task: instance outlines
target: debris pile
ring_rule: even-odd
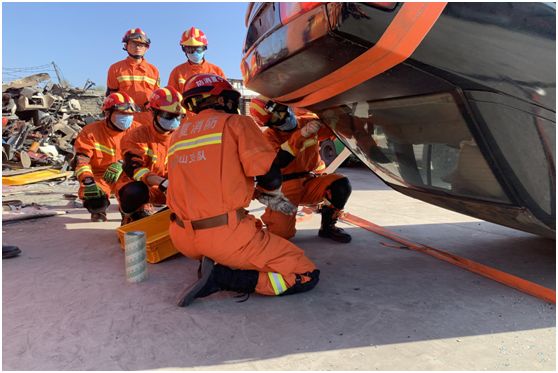
[[[104,97],[104,93],[90,89],[96,84],[88,80],[83,88],[75,88],[53,83],[48,73],[40,73],[16,80],[2,85],[2,171],[22,169],[28,169],[32,167],[46,167],[66,170],[73,155],[73,143],[78,134],[85,125],[102,118],[101,106]]]

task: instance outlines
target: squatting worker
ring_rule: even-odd
[[[78,194],[84,206],[91,214],[91,221],[107,221],[106,210],[109,205],[110,194],[115,192],[115,186],[122,172],[121,153],[121,140],[127,131],[141,125],[133,120],[133,114],[139,110],[131,97],[124,93],[112,93],[104,99],[102,109],[105,116],[104,120],[93,122],[84,127],[77,137],[74,146],[75,156],[73,162],[76,177],[80,184]]]
[[[143,125],[129,131],[123,138],[121,144],[124,173],[120,179],[116,189],[122,216],[122,225],[138,220],[149,215],[151,212],[148,204],[166,204],[166,199],[165,195],[167,183],[167,156],[171,135],[178,127],[182,118],[186,111],[182,106],[182,95],[171,87],[155,89],[150,98],[147,107],[153,114],[152,124],[148,126]]]
[[[351,193],[351,186],[348,178],[338,173],[326,174],[320,173],[325,166],[320,156],[319,147],[319,142],[335,136],[327,127],[322,125],[315,114],[297,115],[288,107],[263,96],[259,96],[250,102],[250,114],[260,126],[265,126],[264,137],[273,148],[277,150],[283,149],[291,155],[291,161],[281,170],[283,183],[282,190],[286,197],[295,205],[314,205],[321,204],[321,227],[318,233],[320,237],[327,238],[343,243],[351,242],[351,236],[341,228],[334,226]],[[282,214],[267,208],[261,219],[271,232],[288,239],[295,235],[296,216],[290,216]]]
[[[286,152],[276,152],[265,140],[261,131],[252,118],[237,114],[240,94],[222,77],[210,74],[200,74],[191,78],[185,88],[183,107],[198,114],[192,120],[184,122],[172,136],[169,152],[169,186],[167,192],[167,204],[173,212],[171,216],[170,236],[176,248],[189,258],[202,259],[200,280],[184,290],[179,299],[179,305],[186,306],[196,298],[204,297],[221,290],[229,290],[246,293],[256,292],[265,295],[285,295],[311,290],[319,281],[319,271],[302,250],[292,243],[263,229],[261,222],[245,210],[257,191],[257,199],[274,209],[293,215],[297,210],[281,193],[280,169]],[[257,190],[254,182],[254,176],[257,181]]]
[[[135,28],[127,31],[122,39],[123,48],[128,54],[127,58],[114,64],[109,67],[107,81],[107,95],[113,92],[123,92],[131,96],[142,111],[134,114],[134,119],[142,124],[151,125],[152,119],[151,114],[145,107],[152,92],[160,86],[160,77],[158,69],[153,65],[147,62],[144,56],[150,46],[151,42],[146,33],[139,28]]]
[[[185,54],[188,61],[175,67],[171,72],[169,77],[168,86],[172,86],[180,92],[184,92],[184,88],[188,79],[194,75],[199,74],[214,74],[226,78],[224,73],[221,68],[209,62],[205,58],[205,54],[208,47],[208,42],[204,33],[199,28],[191,27],[190,29],[183,32],[180,42],[181,49]]]

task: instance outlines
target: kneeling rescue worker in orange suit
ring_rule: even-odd
[[[153,112],[152,125],[147,126],[143,125],[129,131],[124,137],[121,144],[124,173],[117,184],[117,194],[120,205],[120,210],[123,216],[122,225],[138,220],[149,215],[149,211],[145,210],[145,204],[149,203],[160,204],[166,204],[165,194],[168,183],[167,178],[167,156],[171,135],[178,127],[182,118],[186,111],[182,106],[182,95],[171,87],[156,89],[152,94],[146,107]]]
[[[287,214],[294,214],[297,210],[281,193],[280,168],[290,154],[284,151],[277,153],[264,139],[262,133],[252,118],[238,114],[239,94],[224,78],[210,74],[200,74],[191,78],[186,87],[183,107],[198,114],[192,119],[182,123],[180,127],[172,136],[169,152],[169,184],[166,201],[173,212],[171,216],[170,236],[176,248],[188,257],[202,260],[199,280],[181,292],[178,306],[186,306],[196,298],[204,297],[221,290],[230,290],[249,294],[255,292],[265,295],[285,295],[312,290],[319,280],[319,271],[302,250],[292,243],[263,229],[261,222],[245,210],[254,196],[269,207]]]
[[[74,144],[75,156],[73,161],[75,166],[75,174],[80,184],[78,195],[83,201],[84,206],[91,214],[91,221],[107,221],[106,210],[109,205],[110,194],[115,192],[115,184],[122,171],[122,165],[120,160],[121,148],[121,139],[128,130],[141,124],[133,121],[133,113],[139,111],[132,98],[124,93],[113,93],[105,98],[102,108],[106,119],[86,125],[79,134]]]
[[[151,125],[151,113],[147,110],[145,106],[152,92],[160,86],[160,75],[158,69],[153,65],[147,62],[145,55],[149,48],[151,42],[146,33],[138,27],[127,31],[122,39],[123,48],[128,54],[127,58],[115,63],[109,67],[107,79],[107,95],[113,92],[119,92],[128,94],[140,108],[140,112],[134,114],[134,120],[148,126]]]
[[[320,237],[327,238],[343,243],[351,242],[351,236],[341,228],[335,226],[341,211],[344,207],[352,191],[349,179],[340,174],[319,174],[319,169],[323,162],[320,157],[319,148],[319,142],[334,136],[330,129],[321,124],[315,115],[298,116],[287,106],[275,102],[263,96],[259,96],[250,102],[250,114],[259,125],[268,127],[264,132],[264,137],[275,149],[287,151],[292,157],[288,165],[281,170],[283,183],[282,190],[286,197],[295,205],[312,205],[323,203],[321,210],[321,227],[318,233]],[[290,216],[282,214],[267,208],[262,217],[263,221],[271,232],[288,239],[295,235],[296,216]]]

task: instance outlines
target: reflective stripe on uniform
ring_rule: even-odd
[[[146,155],[151,158],[153,163],[157,163],[155,162],[159,159],[158,158],[154,151],[150,149],[147,147],[143,147],[143,151],[144,150]]]
[[[77,177],[79,177],[82,173],[87,172],[88,172],[92,173],[92,169],[90,165],[85,165],[78,167],[75,171],[76,178]]]
[[[209,134],[190,139],[179,141],[173,144],[169,149],[168,156],[172,155],[178,151],[190,149],[203,146],[216,144],[220,144],[222,137],[222,133],[212,133],[214,134]]]
[[[108,147],[99,143],[95,143],[94,146],[95,149],[107,154],[114,156],[116,155],[116,150]]]
[[[133,179],[137,181],[141,181],[141,178],[150,171],[148,168],[139,168],[133,175]]]
[[[279,295],[286,291],[287,290],[287,286],[284,280],[282,275],[278,273],[268,272],[268,276],[270,280],[272,286],[275,293],[275,295]]]
[[[150,78],[146,76],[123,75],[122,75],[117,77],[117,81],[119,82],[128,81],[143,81],[147,83],[152,85],[156,85],[157,83],[157,79]]]
[[[291,155],[296,156],[296,151],[292,149],[288,142],[289,141],[287,141],[282,144],[281,145],[281,149],[286,151],[290,153]]]

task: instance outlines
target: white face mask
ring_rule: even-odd
[[[200,52],[198,51],[197,51],[193,53],[187,53],[187,56],[188,60],[192,62],[192,63],[199,64],[202,62],[204,57],[205,51]]]
[[[123,131],[124,131],[130,128],[133,121],[133,115],[127,114],[121,114],[115,113],[112,117],[112,123],[119,129]]]
[[[294,113],[290,107],[287,111],[288,113],[287,117],[285,119],[285,123],[279,126],[275,126],[273,127],[281,131],[290,131],[296,128],[297,126],[297,121],[295,116]]]
[[[164,117],[159,116],[158,118],[158,122],[161,127],[167,131],[172,131],[178,128],[180,124],[180,118],[178,117],[170,119],[162,118]]]

